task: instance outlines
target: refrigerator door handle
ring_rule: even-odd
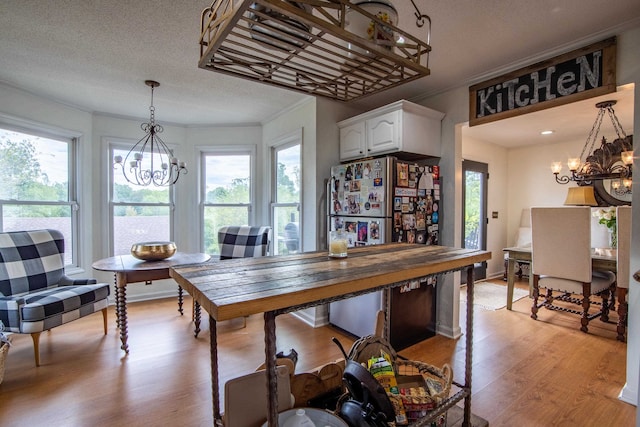
[[[331,176],[331,178],[325,181],[325,189],[327,197],[325,199],[329,201],[326,205],[326,215],[328,218],[331,214],[332,190],[335,177]]]
[[[325,221],[319,221],[320,224],[324,224],[324,226],[320,225],[319,236],[325,236],[325,238],[320,240],[319,246],[318,250],[326,250],[328,247],[328,237],[330,228],[331,220],[331,188],[333,177],[329,179],[325,179],[325,197],[321,198],[326,203],[325,212]]]
[[[384,216],[392,218],[394,214],[393,210],[394,200],[395,195],[394,191],[396,183],[395,179],[396,177],[396,163],[397,159],[392,156],[388,156],[386,161],[387,165],[385,173],[386,185],[386,202]],[[389,235],[389,240],[391,240],[391,232]]]

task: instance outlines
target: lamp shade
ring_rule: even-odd
[[[591,186],[580,186],[576,187],[569,187],[567,195],[564,205],[579,206],[598,206],[596,199],[595,201],[594,188]]]

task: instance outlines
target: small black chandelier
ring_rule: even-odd
[[[146,186],[152,183],[156,186],[168,186],[176,183],[181,174],[188,173],[185,162],[178,159],[158,135],[163,131],[163,127],[155,122],[155,108],[153,104],[153,90],[161,84],[152,80],[146,80],[145,84],[151,87],[150,119],[148,123],[142,123],[141,128],[146,134],[131,149],[124,158],[120,155],[114,156],[114,168],[120,167],[126,180],[130,183],[135,185]]]
[[[612,100],[597,103],[598,113],[596,120],[588,136],[579,158],[569,158],[567,164],[572,176],[565,175],[561,176],[562,162],[554,162],[551,168],[557,183],[566,184],[572,181],[580,185],[589,185],[598,180],[614,180],[611,187],[616,190],[625,188],[621,191],[629,191],[632,183],[633,148],[632,135],[626,135],[613,109],[616,101]],[[609,115],[618,138],[608,143],[603,135],[600,147],[594,150],[595,144],[605,112]]]

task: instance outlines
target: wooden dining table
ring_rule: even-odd
[[[507,270],[507,309],[511,310],[512,306],[515,280],[515,266],[517,262],[524,262],[531,263],[532,257],[532,251],[531,247],[509,247],[502,250],[507,254],[508,265]],[[592,248],[592,268],[596,270],[609,271],[617,273],[617,260],[613,251],[609,248]],[[533,275],[530,268],[529,277],[529,285],[530,295],[532,295],[533,287]]]
[[[99,271],[112,271],[115,275],[115,290],[116,324],[120,331],[121,349],[129,354],[128,337],[128,324],[126,290],[127,285],[131,283],[142,282],[149,284],[155,280],[170,279],[169,271],[170,267],[181,264],[202,263],[210,260],[210,255],[202,253],[190,253],[176,252],[173,256],[166,259],[154,261],[146,261],[138,259],[130,255],[120,255],[99,260],[92,264],[92,268]],[[182,315],[182,293],[180,293],[179,302],[179,309]]]
[[[289,255],[234,259],[216,263],[172,267],[169,274],[182,287],[209,313],[212,392],[214,425],[222,425],[221,419],[218,371],[217,322],[260,313],[264,314],[265,344],[265,360],[269,401],[267,416],[269,426],[278,426],[277,401],[275,318],[279,315],[367,293],[399,286],[409,280],[466,270],[467,290],[466,354],[464,384],[456,384],[461,388],[424,419],[411,425],[417,426],[430,425],[431,421],[464,398],[464,425],[470,426],[471,404],[471,368],[473,324],[473,265],[491,259],[491,253],[486,251],[438,246],[395,243],[349,249],[347,258],[332,259],[323,251]]]

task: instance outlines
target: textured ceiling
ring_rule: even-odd
[[[63,0],[44,2],[37,0],[0,0],[0,82],[86,111],[142,119],[148,118],[149,88],[143,84],[145,79],[158,80],[162,85],[153,93],[157,120],[162,123],[189,125],[214,125],[259,123],[305,98],[302,94],[211,72],[197,68],[199,54],[200,12],[211,3],[206,0],[135,0],[107,0],[103,1]],[[567,51],[577,43],[587,44],[619,33],[622,29],[637,25],[640,20],[640,0],[616,0],[603,7],[600,0],[548,0],[526,1],[471,0],[439,1],[415,0],[422,12],[431,16],[433,23],[431,42],[433,49],[430,59],[431,76],[359,101],[358,106],[372,108],[403,98],[408,99],[434,94],[483,80],[488,76],[527,65],[535,61]],[[395,0],[401,27],[419,36],[410,0]],[[591,106],[590,117],[595,117],[595,109]]]

